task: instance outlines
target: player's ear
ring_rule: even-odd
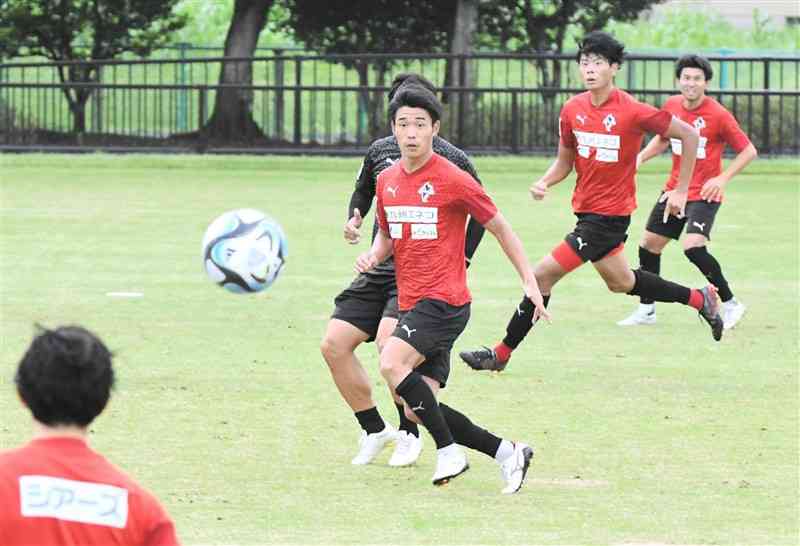
[[[395,123],[394,119],[391,119],[390,122],[391,129],[393,136],[397,137],[396,136]]]
[[[440,128],[440,120],[438,120],[433,123],[433,136],[437,136]]]

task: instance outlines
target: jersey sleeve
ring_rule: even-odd
[[[572,130],[572,126],[569,115],[570,115],[568,105],[564,105],[561,110],[558,121],[559,125],[558,127],[560,143],[567,148],[575,148],[577,144],[574,134]]]
[[[644,132],[654,133],[659,135],[664,136],[668,129],[672,118],[672,114],[665,110],[656,108],[648,104],[642,103],[637,103],[636,118],[638,127]]]
[[[465,173],[462,177],[460,185],[460,194],[459,199],[465,206],[470,216],[482,225],[486,224],[490,220],[497,214],[497,208],[482,186],[473,178]]]
[[[348,220],[353,216],[355,208],[358,208],[362,217],[366,216],[371,207],[375,192],[376,184],[370,150],[364,158],[356,180],[355,188],[352,194],[348,207]]]
[[[389,233],[388,223],[386,219],[382,196],[383,192],[379,189],[382,187],[381,181],[384,176],[379,176],[376,184],[377,200],[375,218],[376,216],[376,226],[384,232]]]
[[[143,491],[143,499],[147,521],[147,529],[144,535],[144,539],[143,546],[180,546],[174,523],[166,511],[157,499],[148,492]]]
[[[726,114],[722,121],[722,136],[724,141],[737,153],[739,153],[752,143],[746,133],[742,130],[735,118],[731,113],[726,111]]]
[[[482,224],[470,215],[466,228],[465,245],[465,255],[468,264],[474,255],[485,233],[485,229]],[[463,171],[469,174],[478,184],[482,185],[475,168],[473,164],[465,153],[458,149],[453,158],[453,163]]]

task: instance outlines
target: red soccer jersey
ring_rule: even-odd
[[[4,546],[178,546],[173,522],[156,499],[103,457],[90,449],[83,439],[65,437],[35,439],[24,447],[0,453],[0,543]]]
[[[677,95],[669,98],[662,107],[663,110],[693,126],[700,132],[700,139],[697,152],[697,159],[689,186],[688,201],[701,200],[700,193],[704,183],[722,172],[722,154],[727,143],[737,154],[750,144],[749,138],[741,129],[734,116],[717,101],[707,95],[695,110],[687,110],[683,105],[683,96]],[[673,165],[670,177],[664,190],[672,190],[677,186],[680,167],[682,144],[680,140],[670,138],[673,157]]]
[[[497,209],[482,187],[468,174],[440,155],[435,154],[424,166],[410,174],[405,171],[401,161],[379,174],[377,190],[377,215],[380,228],[392,238],[400,310],[407,311],[423,298],[438,299],[454,306],[464,305],[472,300],[466,284],[465,253],[465,226],[469,214],[483,225],[496,215]]]
[[[661,134],[667,131],[671,120],[670,114],[638,101],[623,91],[614,88],[606,102],[597,107],[592,105],[589,92],[582,93],[568,100],[562,108],[559,119],[559,131],[561,142],[564,146],[576,150],[575,164],[577,179],[572,201],[574,213],[587,212],[606,215],[630,215],[636,208],[636,194],[635,177],[636,157],[640,149],[645,132]]]

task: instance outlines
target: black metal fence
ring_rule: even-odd
[[[0,149],[35,148],[242,151],[356,153],[374,138],[389,131],[384,119],[386,86],[394,73],[409,71],[421,73],[441,87],[445,108],[443,136],[474,152],[549,153],[557,146],[556,120],[561,103],[581,90],[572,56],[482,54],[470,56],[412,55],[311,56],[276,50],[273,55],[246,59],[205,58],[107,61],[90,64],[29,62],[0,65]],[[762,153],[793,154],[800,152],[800,57],[719,57],[710,58],[716,73],[710,93],[730,109]],[[210,139],[200,131],[210,119],[217,93],[226,86],[216,84],[224,62],[252,66],[253,86],[233,86],[246,94],[254,120],[264,135],[256,139]],[[617,83],[642,100],[658,106],[674,92],[673,56],[630,56],[618,76]],[[66,94],[87,96],[80,114],[83,131],[78,130],[76,106],[67,101]],[[73,77],[83,71],[85,83],[61,83],[72,70]],[[459,81],[449,77],[455,66]]]

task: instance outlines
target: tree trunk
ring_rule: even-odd
[[[219,84],[252,85],[252,60],[260,33],[266,22],[267,14],[274,0],[236,0],[232,20],[226,37],[224,54],[225,58],[244,57],[250,58],[242,61],[223,61]],[[212,116],[201,130],[207,138],[225,140],[246,140],[264,136],[254,119],[252,113],[253,92],[232,88],[217,90]]]
[[[473,51],[473,43],[478,21],[478,0],[458,0],[451,41],[451,53],[456,56],[471,55]],[[450,84],[457,87],[474,87],[474,76],[469,60],[454,57],[450,65]],[[458,101],[451,101],[455,109],[452,113],[456,115],[458,122],[458,134],[462,137],[470,133],[466,125],[466,116],[470,111],[471,96],[467,93],[461,92],[457,93]],[[465,142],[458,142],[463,146]]]

